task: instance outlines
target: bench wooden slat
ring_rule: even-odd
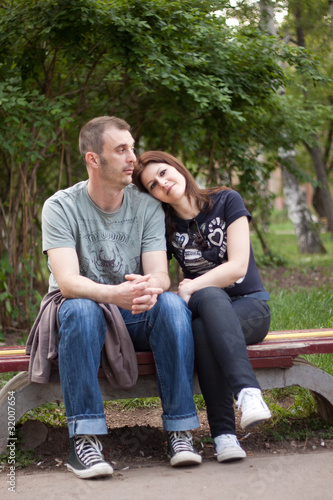
[[[29,357],[27,357],[28,359],[24,358],[20,359],[14,358],[16,359],[7,359],[3,362],[1,359],[0,363],[0,373],[13,372],[27,371],[28,370],[29,362]]]
[[[291,367],[293,363],[293,357],[291,356],[280,356],[276,357],[276,356],[271,357],[267,356],[268,357],[260,358],[250,358],[250,360],[251,364],[254,369],[273,368],[284,368]]]
[[[18,349],[12,348],[8,347],[10,348],[0,348],[0,356],[7,356],[20,355],[20,354],[24,355],[25,353],[25,349]]]
[[[294,357],[298,355],[312,354],[333,353],[333,339],[325,341],[317,341],[313,342],[309,341],[305,342],[287,342],[271,344],[258,344],[254,346],[250,346],[247,348],[249,357],[280,356],[287,354]]]
[[[263,342],[247,347],[248,353],[251,363],[254,368],[280,367],[291,367],[293,359],[300,355],[308,354],[329,353],[333,353],[333,329],[326,329],[317,329],[290,331],[274,331],[269,333]],[[30,356],[25,354],[25,346],[4,346],[0,348],[0,372],[15,372],[28,370]],[[155,369],[153,356],[151,352],[138,352],[137,356],[139,371],[139,375],[149,375],[155,373]]]
[[[312,338],[333,337],[333,329],[325,328],[321,329],[315,329],[297,330],[293,330],[275,331],[269,332],[264,341],[278,338],[276,339],[281,339],[281,337],[285,337],[286,339],[295,338],[307,338],[311,337]]]

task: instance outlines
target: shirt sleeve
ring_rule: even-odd
[[[225,220],[227,228],[230,225],[236,220],[241,217],[246,216],[249,222],[251,221],[252,217],[245,207],[244,202],[240,194],[236,191],[230,190],[227,194],[225,201]]]
[[[148,205],[148,209],[146,213],[142,243],[142,253],[153,251],[166,251],[165,224],[165,215],[160,203],[153,199],[152,199]]]
[[[45,253],[49,250],[55,248],[64,248],[62,247],[76,248],[75,239],[71,225],[70,225],[68,217],[60,203],[55,200],[49,199],[44,204],[42,212],[42,241],[43,253]]]

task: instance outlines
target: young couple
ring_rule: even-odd
[[[152,350],[154,357],[163,412],[162,417],[172,466],[200,464],[202,459],[193,446],[190,430],[200,427],[192,395],[194,355],[201,389],[206,403],[211,432],[219,462],[244,458],[246,454],[237,441],[233,405],[235,396],[241,411],[241,427],[246,429],[269,418],[271,413],[262,398],[261,391],[247,355],[246,344],[258,343],[267,335],[270,321],[269,297],[262,284],[254,261],[249,234],[250,215],[245,208],[242,199],[235,191],[224,188],[204,190],[198,188],[193,178],[179,160],[164,152],[146,152],[137,160],[129,125],[123,120],[106,116],[92,119],[80,131],[79,147],[87,168],[88,180],[56,193],[45,202],[43,209],[43,251],[47,254],[50,272],[49,293],[59,289],[63,298],[58,314],[59,370],[67,417],[71,449],[67,467],[81,479],[112,474],[112,467],[102,456],[102,446],[97,436],[108,433],[98,379],[101,351],[105,340],[106,324],[101,304],[111,304],[116,306],[126,326],[136,351]],[[173,254],[182,267],[184,278],[178,287],[178,294],[168,292],[170,285],[167,261]],[[167,237],[165,242],[165,220]]]

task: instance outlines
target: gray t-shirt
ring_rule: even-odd
[[[121,207],[117,212],[111,213],[104,212],[97,207],[90,198],[87,192],[87,181],[83,181],[67,189],[58,191],[44,203],[42,214],[43,253],[50,249],[66,247],[75,248],[79,259],[80,274],[98,283],[111,284],[123,283],[125,274],[133,273],[142,274],[141,254],[145,252],[166,250],[164,213],[160,203],[148,194],[140,192],[132,183],[124,189],[124,199]],[[50,272],[49,285],[49,291],[56,290],[58,286],[49,265]]]

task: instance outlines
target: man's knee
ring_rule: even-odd
[[[78,331],[86,330],[95,331],[105,328],[105,320],[103,312],[99,305],[92,300],[79,298],[80,299],[67,299],[62,305],[59,311],[59,319],[60,325],[75,325]]]
[[[172,292],[165,292],[158,296],[158,301],[159,309],[162,314],[170,315],[174,317],[177,315],[189,317],[190,312],[185,301],[176,294]]]

